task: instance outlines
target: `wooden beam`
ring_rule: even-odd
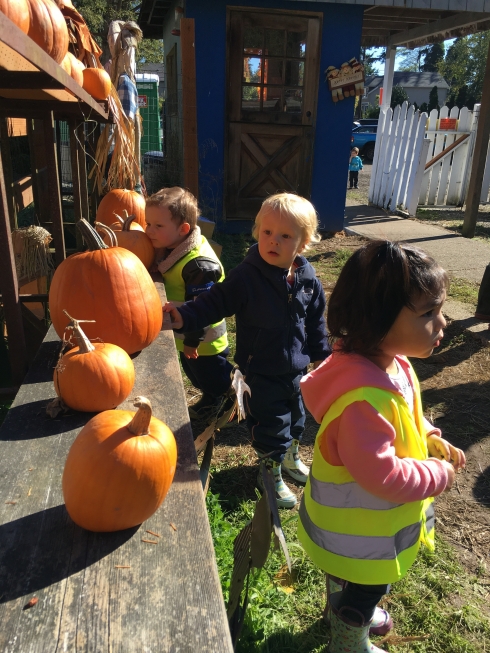
[[[29,294],[20,294],[18,295],[20,303],[45,302],[49,302],[49,294],[45,293]],[[0,302],[3,302],[3,296],[4,295],[0,294]]]
[[[59,81],[55,79],[46,73],[39,71],[16,71],[0,70],[0,89],[63,89],[64,85]]]
[[[184,181],[184,186],[198,198],[198,166],[197,115],[196,80],[195,41],[194,19],[182,18],[180,23],[182,67],[183,139]]]
[[[8,210],[10,229],[12,230],[17,228],[17,216],[13,185],[13,173],[11,157],[9,132],[8,131],[8,123],[6,118],[0,116],[0,152],[2,160],[4,181],[5,185],[6,199]]]
[[[480,109],[477,128],[471,173],[466,199],[465,215],[462,232],[463,237],[473,238],[475,231],[481,194],[484,171],[489,147],[490,131],[490,43],[489,46],[483,82],[483,89]]]
[[[58,170],[58,164],[56,147],[54,117],[52,112],[44,119],[44,131],[46,154],[48,185],[49,204],[52,222],[52,234],[54,243],[56,264],[59,265],[66,258],[63,227],[61,197]]]
[[[382,110],[390,107],[394,73],[394,69],[396,54],[396,47],[386,47],[386,55],[383,82],[383,96],[381,106]]]
[[[453,30],[460,29],[471,26],[476,26],[480,23],[490,20],[490,13],[472,12],[461,12],[451,16],[430,22],[430,23],[415,28],[409,29],[394,35],[390,39],[388,45],[393,46],[408,46],[408,44],[434,36],[443,34],[446,38],[450,38]]]
[[[446,148],[442,150],[439,154],[434,157],[428,162],[426,164],[424,170],[425,171],[427,170],[452,151],[465,141],[469,136],[469,134],[464,134]]]

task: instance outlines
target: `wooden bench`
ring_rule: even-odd
[[[229,653],[233,650],[221,591],[180,371],[172,331],[162,330],[154,343],[135,357],[136,383],[132,395],[120,408],[135,410],[130,399],[142,394],[151,400],[155,416],[167,423],[174,433],[178,444],[178,466],[170,491],[160,509],[140,527],[114,533],[92,533],[75,526],[65,510],[61,488],[61,477],[68,450],[80,429],[92,415],[74,412],[52,420],[45,416],[46,403],[55,396],[52,377],[60,346],[59,339],[51,327],[0,431],[0,650],[12,653],[103,652]],[[25,607],[34,596],[39,600],[32,608]]]

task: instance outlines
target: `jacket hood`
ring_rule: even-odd
[[[390,380],[389,376],[364,356],[348,353],[343,353],[336,349],[319,367],[302,378],[300,385],[305,405],[319,424],[330,407],[339,397],[348,392],[363,387],[373,387],[387,390],[393,393],[402,395],[396,387]],[[415,388],[415,384],[411,367],[406,358],[396,355],[396,361],[404,371]]]

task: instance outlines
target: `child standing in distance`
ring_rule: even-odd
[[[351,154],[349,162],[349,179],[350,189],[354,188],[357,189],[358,187],[358,181],[359,171],[363,169],[362,159],[358,155],[360,150],[356,147],[351,149]]]
[[[214,284],[225,279],[223,268],[217,256],[197,225],[198,211],[197,201],[193,194],[181,187],[163,188],[146,200],[146,231],[155,249],[155,264],[162,275],[168,300],[178,306],[208,291]],[[176,344],[184,371],[194,386],[202,391],[201,400],[189,407],[190,418],[205,419],[225,408],[226,400],[225,395],[230,389],[232,365],[226,360],[229,353],[225,320],[219,319],[209,326],[209,322],[196,329],[187,329],[181,334],[175,334]]]
[[[427,358],[440,343],[446,323],[441,311],[448,283],[446,272],[430,257],[416,247],[385,241],[373,241],[356,251],[344,266],[329,301],[327,323],[335,344],[333,353],[324,363],[302,380],[301,387],[306,405],[321,425],[316,439],[311,471],[300,508],[299,539],[314,562],[327,573],[331,635],[329,651],[333,653],[382,652],[368,640],[370,629],[378,634],[386,633],[392,625],[390,615],[376,606],[392,583],[402,578],[414,561],[421,543],[434,549],[434,513],[431,498],[452,487],[456,471],[465,465],[464,453],[441,438],[441,433],[423,417],[418,380],[406,357]]]
[[[206,293],[176,309],[171,304],[163,308],[171,313],[174,329],[193,331],[210,322],[216,322],[227,316],[236,315],[236,349],[235,360],[251,389],[251,396],[247,396],[247,424],[252,436],[252,443],[259,455],[266,457],[263,463],[272,467],[275,479],[276,496],[279,507],[292,508],[296,503],[296,497],[282,480],[281,468],[300,484],[305,484],[309,470],[301,461],[298,450],[305,423],[305,413],[298,383],[311,359],[317,367],[330,353],[323,315],[326,303],[323,290],[313,268],[301,254],[311,242],[319,241],[317,215],[310,201],[292,194],[280,193],[265,199],[256,218],[253,233],[259,243],[251,247],[244,261],[231,271],[223,282],[216,284]],[[261,475],[259,470],[258,484],[261,490]]]

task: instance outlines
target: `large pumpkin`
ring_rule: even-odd
[[[60,65],[68,50],[69,39],[68,32],[64,16],[53,0],[28,0],[30,13],[30,23],[28,32],[28,36],[33,40],[50,56]]]
[[[104,69],[89,67],[83,70],[83,88],[93,97],[98,100],[106,100],[110,94],[112,82],[109,75]]]
[[[139,229],[132,229],[130,228],[135,218],[134,216],[128,216],[124,222],[121,230],[116,231],[96,221],[95,225],[101,233],[102,238],[106,244],[110,244],[114,243],[115,246],[123,247],[134,253],[140,259],[147,269],[152,265],[155,258],[155,250],[150,239],[145,232]]]
[[[67,511],[75,523],[88,530],[98,532],[111,532],[137,526],[150,517],[162,503],[173,480],[177,459],[177,449],[174,436],[166,425],[152,416],[150,403],[145,397],[136,397],[134,405],[139,408],[137,412],[118,410],[102,412],[91,419],[82,429],[73,443],[68,454],[62,478],[62,489]]]
[[[146,203],[144,197],[139,193],[135,191],[124,189],[113,189],[105,195],[99,205],[96,216],[96,220],[101,223],[110,226],[114,223],[115,215],[120,216],[124,215],[124,209],[130,215],[134,215],[137,222],[144,228],[146,227],[145,212]]]
[[[13,22],[26,34],[29,32],[30,17],[28,0],[0,0],[0,12],[4,13],[9,19]]]
[[[125,351],[118,346],[108,343],[97,342],[91,343],[80,326],[79,321],[66,314],[71,321],[66,330],[71,330],[79,345],[71,349],[61,357],[55,369],[53,379],[56,392],[66,405],[75,410],[90,412],[98,412],[115,408],[129,396],[134,385],[135,373],[133,362]]]
[[[69,314],[96,320],[95,324],[86,323],[85,332],[91,340],[99,338],[103,341],[118,345],[130,354],[140,350],[149,345],[157,336],[162,326],[162,308],[159,295],[149,274],[137,256],[122,247],[107,247],[86,220],[82,219],[77,223],[88,246],[88,251],[71,255],[58,266],[52,280],[49,295],[50,316],[57,334],[61,337],[69,321],[63,312],[64,308]]]

